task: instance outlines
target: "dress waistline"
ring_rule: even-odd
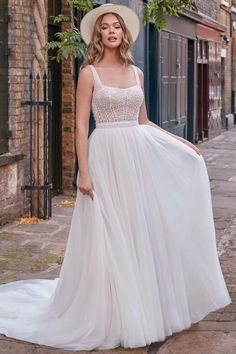
[[[124,120],[120,121],[106,122],[96,123],[96,128],[107,128],[122,127],[131,126],[135,126],[139,125],[139,124],[138,120]]]

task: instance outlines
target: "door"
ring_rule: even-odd
[[[210,41],[209,44],[209,103],[208,126],[208,131],[209,129],[208,137],[211,138],[220,134],[221,130],[222,122],[221,118],[222,114],[222,102],[221,79],[221,43]]]
[[[221,128],[221,108],[222,110],[221,101],[221,47],[219,43],[211,41],[198,40],[198,107],[197,111],[198,117],[197,139],[201,141],[219,135]]]
[[[160,88],[160,125],[165,129],[173,133],[181,136],[185,138],[187,137],[187,76],[188,44],[187,39],[181,36],[163,31],[160,37],[160,79],[161,83]]]
[[[199,63],[198,66],[198,129],[197,140],[201,140],[201,141],[208,137],[208,121],[209,99],[208,78],[208,64],[206,63]]]
[[[198,40],[197,61],[198,65],[197,69],[198,69],[198,91],[197,120],[197,141],[199,140],[203,141],[204,139],[208,138],[209,134],[208,127],[209,100],[209,59],[208,61],[209,55],[209,45],[208,41]]]
[[[195,143],[196,143],[195,137],[196,133],[196,126],[195,122],[196,112],[196,84],[195,80],[196,75],[195,74],[196,70],[195,60],[196,46],[196,42],[193,40],[188,39],[188,44],[188,87],[187,108],[187,138],[190,142]]]
[[[146,45],[147,52],[145,69],[145,82],[146,84],[145,89],[146,97],[146,102],[148,113],[148,118],[153,122],[160,125],[160,114],[159,110],[160,106],[159,81],[159,63],[156,61],[159,55],[158,51],[159,43],[159,32],[156,31],[154,24],[150,23],[148,26]]]

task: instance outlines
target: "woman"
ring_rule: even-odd
[[[189,327],[211,312],[227,305],[231,302],[220,267],[216,247],[209,181],[204,159],[197,148],[186,140],[165,131],[149,121],[145,108],[142,71],[135,66],[129,50],[139,33],[139,20],[135,13],[125,6],[106,4],[88,13],[81,22],[81,35],[89,46],[85,60],[79,75],[77,94],[76,136],[79,171],[77,180],[78,191],[65,255],[59,278],[52,280],[35,279],[9,283],[0,287],[0,332],[12,337],[50,346],[74,350],[85,350],[114,348],[120,345],[126,348],[142,347]],[[96,128],[87,140],[91,106],[96,120]]]

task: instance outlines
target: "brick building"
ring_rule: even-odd
[[[59,26],[53,24],[49,16],[61,13],[61,7],[65,14],[67,8],[65,5],[66,1],[30,0],[0,0],[0,51],[1,55],[0,64],[0,204],[1,208],[0,215],[0,223],[4,223],[18,216],[29,212],[29,200],[27,191],[22,191],[21,187],[29,183],[30,163],[29,158],[30,136],[29,124],[30,118],[30,109],[22,106],[21,102],[29,100],[30,94],[30,86],[29,75],[32,70],[34,78],[38,72],[42,79],[42,74],[50,68],[52,75],[52,157],[53,193],[72,191],[73,164],[75,150],[74,146],[75,106],[74,100],[75,94],[75,73],[74,60],[67,60],[61,64],[49,61],[46,52],[41,50],[50,36],[59,30]],[[62,29],[68,26],[70,24],[63,24]],[[43,148],[40,144],[40,155]]]
[[[236,15],[236,0],[214,0],[208,1],[200,0],[196,0],[196,4],[200,13],[217,22],[222,25],[223,30],[218,39],[219,50],[217,55],[218,57],[218,74],[220,77],[220,86],[217,91],[220,91],[221,115],[221,127],[226,128],[230,128],[236,121],[234,117],[235,107],[235,82],[236,52],[235,48],[236,30],[236,21],[235,23]]]
[[[235,100],[236,84],[235,79],[236,69],[236,52],[235,48],[236,32],[236,0],[228,0],[221,2],[220,6],[220,10],[218,13],[218,18],[221,23],[225,24],[226,30],[222,39],[223,43],[222,58],[221,62],[222,70],[222,123],[224,127],[232,126],[234,122],[236,123],[235,117],[234,117],[236,109],[235,108],[236,103]]]
[[[34,56],[33,39],[33,34],[35,30],[35,25],[33,19],[31,1],[26,1],[22,4],[15,0],[11,0],[7,1],[3,0],[0,4],[0,43],[1,49],[0,76],[0,97],[1,101],[0,110],[1,118],[0,122],[1,126],[0,147],[1,151],[0,160],[0,203],[1,207],[0,220],[4,221],[8,220],[10,216],[27,210],[28,206],[24,195],[19,188],[24,182],[29,166],[29,160],[23,156],[27,155],[29,139],[27,132],[28,122],[28,117],[22,114],[21,101],[28,96],[29,87],[27,83],[27,80]]]
[[[194,1],[199,11],[200,12],[206,15],[215,20],[219,19],[218,18],[219,6],[220,1],[218,0],[207,0],[209,1],[201,0],[196,0]]]

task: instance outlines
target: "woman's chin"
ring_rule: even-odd
[[[121,43],[117,41],[113,41],[115,42],[110,42],[104,43],[104,46],[108,48],[118,48],[119,47]]]

